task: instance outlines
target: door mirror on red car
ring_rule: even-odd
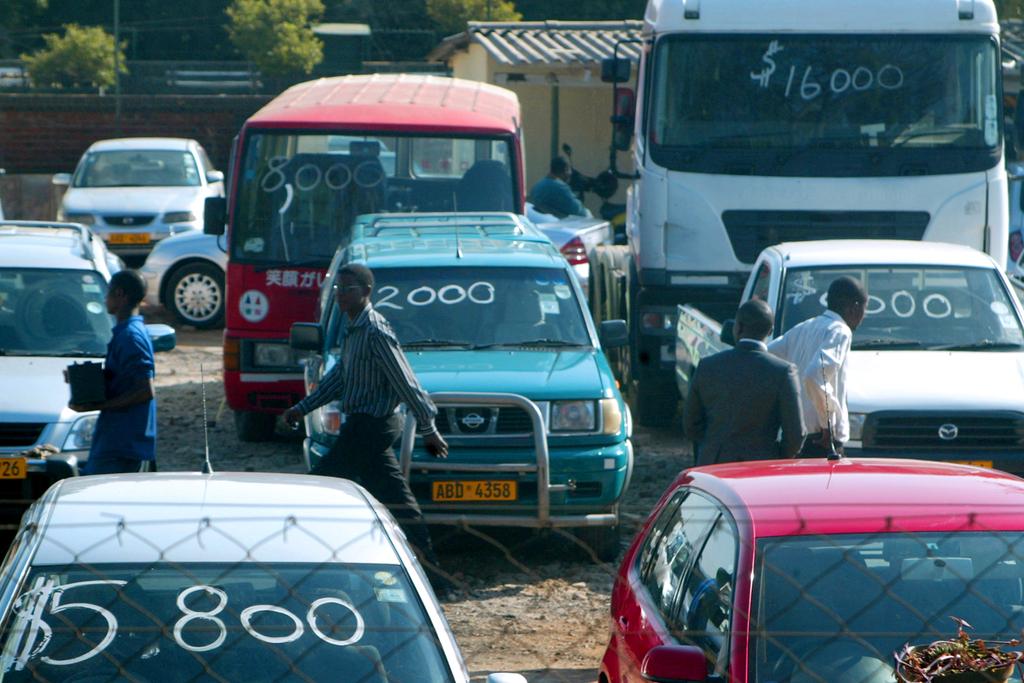
[[[707,661],[702,650],[693,646],[671,645],[663,645],[651,649],[644,658],[641,669],[641,674],[645,680],[660,683],[699,683],[707,680]]]

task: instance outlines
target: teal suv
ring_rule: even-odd
[[[314,352],[305,369],[308,392],[339,358],[345,324],[330,292],[339,267],[348,262],[365,263],[375,274],[374,306],[389,320],[422,384],[438,405],[437,427],[451,446],[448,459],[432,459],[415,437],[414,417],[408,414],[399,454],[429,523],[571,528],[599,560],[613,559],[619,551],[618,507],[632,473],[631,419],[601,347],[624,345],[627,332],[623,321],[606,321],[596,329],[570,265],[546,237],[524,218],[508,213],[365,215],[356,220],[352,241],[334,256],[320,299],[320,323],[297,323],[292,329],[292,346]],[[304,454],[310,467],[328,452],[343,420],[337,405],[328,404],[307,416]]]

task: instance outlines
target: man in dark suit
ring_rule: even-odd
[[[703,359],[695,370],[684,409],[684,428],[694,444],[696,465],[741,461],[796,457],[803,439],[799,392],[796,367],[768,353],[765,343],[774,325],[774,316],[769,306],[758,298],[740,305],[734,325],[735,347]],[[781,428],[782,441],[777,440]]]

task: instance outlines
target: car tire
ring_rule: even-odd
[[[244,442],[256,442],[270,440],[274,435],[276,424],[276,414],[250,411],[234,411],[234,421],[237,438]]]
[[[600,526],[576,528],[574,532],[582,546],[581,551],[589,558],[605,563],[617,560],[621,549],[621,535],[619,525],[613,526]]]
[[[180,323],[193,326],[199,329],[209,329],[223,326],[225,294],[224,272],[217,266],[207,262],[194,261],[183,265],[175,269],[169,276],[165,290],[165,306]]]

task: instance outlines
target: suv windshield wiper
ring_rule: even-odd
[[[907,339],[885,338],[877,338],[873,339],[859,340],[852,343],[851,350],[868,350],[890,348],[921,348],[925,345],[921,341]]]
[[[983,340],[978,342],[962,344],[936,345],[928,347],[932,350],[953,351],[1003,350],[1020,350],[1024,347],[1021,343],[1009,342],[999,342],[991,340]]]
[[[472,348],[476,350],[497,347],[522,346],[524,347],[535,346],[560,347],[577,347],[586,346],[583,344],[557,339],[546,339],[541,339],[527,340],[476,345]]]
[[[408,342],[402,343],[403,348],[420,347],[468,347],[472,345],[469,342],[434,339],[421,339]]]

